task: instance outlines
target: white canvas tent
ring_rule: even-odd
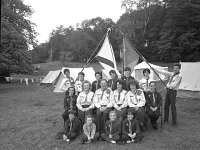
[[[54,84],[60,73],[60,70],[56,70],[58,71],[49,71],[49,72],[42,81],[41,83],[44,84]]]
[[[187,63],[183,62],[181,64],[181,68],[180,72],[182,76],[182,80],[180,85],[178,91],[177,97],[184,98],[196,98],[200,100],[200,62],[194,62],[196,63],[191,62]]]
[[[62,70],[60,70],[60,73],[57,79],[56,80],[55,84],[55,88],[53,92],[65,92],[59,89],[62,87],[60,87],[62,83],[65,78],[64,72],[63,71],[67,68],[62,68]],[[95,72],[93,68],[91,67],[87,68],[84,68],[83,72],[85,73],[85,80],[87,80],[91,82],[93,82],[95,79]],[[79,72],[83,69],[81,68],[68,68],[70,71],[70,76],[74,78],[75,81],[77,77]]]
[[[150,69],[150,66],[144,61],[134,67],[134,69],[132,73],[132,77],[133,75],[137,81],[141,80],[143,77],[143,69],[148,68],[151,70],[150,76],[150,78],[151,78],[155,81],[159,80],[159,78],[155,73],[154,71]],[[168,71],[168,67],[163,67],[159,66],[149,63],[153,68],[157,68],[161,70],[165,70]],[[161,79],[163,80],[167,80],[168,78],[166,75],[162,74],[161,74],[157,72]]]

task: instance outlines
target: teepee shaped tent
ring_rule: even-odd
[[[115,69],[113,70],[117,70],[117,69],[114,53],[112,47],[109,41],[108,35],[108,31],[107,34],[105,38],[102,46],[99,52],[96,56],[96,57],[102,66],[103,66],[105,70],[109,71]]]

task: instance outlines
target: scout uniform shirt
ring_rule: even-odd
[[[180,73],[176,74],[172,73],[174,72],[169,72],[164,70],[160,70],[156,68],[153,68],[160,73],[162,73],[167,75],[171,77],[169,81],[166,86],[168,86],[166,87],[173,90],[177,90],[181,82],[182,78],[181,74]]]
[[[134,107],[138,106],[136,107],[141,107],[145,106],[146,101],[145,98],[143,91],[139,89],[137,89],[135,93],[132,93],[132,91],[127,92],[126,97],[127,102],[129,107]]]
[[[145,91],[149,91],[150,87],[149,89],[149,83],[154,80],[150,79],[152,78],[148,78],[148,79],[146,77],[142,78],[139,82],[139,85],[142,90]]]
[[[108,82],[108,87],[111,88],[112,92],[113,91],[117,89],[117,87],[116,83],[117,79],[109,79]]]
[[[76,102],[77,98],[77,96],[75,95],[72,96],[66,95],[64,99],[64,106],[65,110],[77,110]]]
[[[147,98],[146,100],[147,108],[154,107],[152,108],[157,107],[159,107],[157,108],[161,107],[162,102],[162,98],[160,94],[160,92],[159,94],[156,90],[155,92],[148,91],[146,95],[147,95],[146,99]]]
[[[82,92],[82,85],[83,81],[76,81],[75,84],[75,88],[76,92],[80,92],[78,93]]]
[[[86,122],[83,126],[83,130],[84,134],[88,137],[90,137],[94,138],[96,131],[96,126],[93,122],[91,125],[87,125],[87,124]]]
[[[77,105],[78,109],[86,108],[89,107],[90,109],[94,108],[93,98],[94,94],[92,91],[90,91],[87,93],[84,91],[80,93],[77,99]]]
[[[95,93],[95,91],[99,89],[100,87],[100,80],[98,81],[94,81],[92,84],[92,86],[91,91]]]
[[[68,78],[65,77],[61,83],[59,89],[63,91],[67,91],[69,87],[71,87],[73,84],[74,83],[74,79],[72,77]]]
[[[127,92],[127,91],[122,89],[120,92],[117,90],[116,89],[113,93],[113,99],[112,97],[113,101],[113,105],[116,109],[116,107],[121,107],[122,108],[127,107],[127,102],[125,98],[125,96]]]
[[[112,134],[113,136],[118,135],[121,133],[121,127],[120,123],[116,118],[112,123],[109,119],[105,124],[105,132],[107,135]]]
[[[122,133],[125,134],[131,134],[136,133],[136,134],[140,133],[140,130],[139,123],[136,118],[134,118],[131,120],[125,119],[122,124]]]
[[[111,97],[112,99],[112,94],[113,94],[112,90],[108,88],[105,90],[104,91],[100,88],[101,89],[98,89],[95,93],[94,99],[95,105],[98,109],[99,108],[102,106],[112,107],[112,101]]]
[[[135,78],[131,76],[127,77],[125,76],[121,78],[123,81],[123,86],[122,84],[123,89],[128,91],[129,90],[129,86],[128,88],[129,84],[130,81],[135,81]]]
[[[79,119],[75,117],[71,122],[69,118],[65,124],[65,134],[66,136],[69,132],[79,134],[80,131],[82,127],[81,128],[81,123]]]

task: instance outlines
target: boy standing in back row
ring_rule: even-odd
[[[182,76],[180,74],[181,64],[178,63],[174,65],[174,72],[170,72],[162,70],[160,70],[156,68],[151,68],[161,73],[165,74],[171,77],[167,85],[166,84],[167,89],[166,98],[164,108],[164,121],[167,122],[168,122],[169,114],[169,107],[171,104],[172,121],[172,126],[176,127],[177,125],[177,121],[176,104],[176,100],[177,90],[181,82],[182,78]]]

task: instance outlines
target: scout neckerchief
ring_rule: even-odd
[[[96,86],[96,90],[98,90],[98,81],[97,79]]]
[[[132,124],[130,119],[129,121],[128,119],[129,123],[129,133],[132,134],[132,129],[131,124]]]
[[[88,130],[90,138],[91,136],[91,125],[93,124],[89,125],[88,126]]]
[[[87,98],[89,91],[86,93],[85,91],[86,96],[85,97],[84,103],[88,103]]]
[[[104,93],[107,89],[103,90],[102,91],[101,99],[99,100],[102,100]]]
[[[137,103],[138,103],[137,94],[137,90],[134,92],[130,91],[134,94],[134,97]],[[133,101],[132,102],[133,104]]]
[[[149,78],[147,78],[146,81],[146,90],[148,90],[149,86],[149,81],[148,83]]]
[[[111,81],[112,79],[111,85],[111,89],[113,89],[113,84],[114,80],[112,78]]]
[[[155,97],[154,93],[156,92],[153,92],[153,106],[155,106],[155,100],[156,102]]]
[[[175,76],[179,74],[181,72],[176,72],[178,73],[174,73],[172,77],[170,78],[169,85],[171,83],[174,77]]]
[[[110,129],[110,134],[112,134],[113,122],[111,120]]]
[[[70,122],[70,132],[72,128],[73,123],[72,125],[73,120],[71,121]]]
[[[118,92],[118,98],[116,103],[120,101],[120,95],[123,90],[119,91]]]
[[[128,90],[128,87],[129,77],[126,77],[126,87]]]
[[[73,100],[71,94],[70,96],[70,110],[74,109],[73,108]]]

